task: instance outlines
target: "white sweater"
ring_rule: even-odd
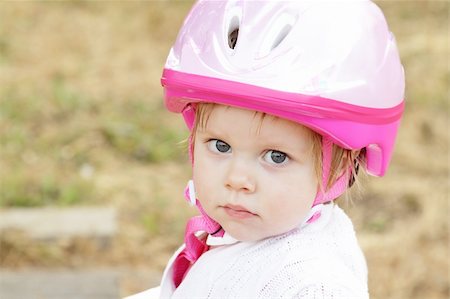
[[[192,267],[179,287],[175,289],[172,280],[172,262],[177,254],[171,259],[162,280],[160,298],[303,298],[307,299],[318,298],[368,298],[367,279],[367,269],[364,257],[356,239],[351,221],[337,205],[329,204],[322,207],[322,216],[314,222],[293,230],[287,233],[255,242],[238,242],[234,244],[218,246],[204,253]]]

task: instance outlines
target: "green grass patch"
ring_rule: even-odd
[[[53,175],[42,176],[34,176],[18,173],[2,178],[0,194],[0,207],[25,207],[50,206],[68,206],[89,201],[92,197],[93,191],[93,187],[91,183],[76,177],[68,177],[63,176],[57,177]]]
[[[24,94],[19,87],[14,86],[10,86],[4,88],[0,95],[0,124],[3,123],[5,124],[10,123],[16,124],[19,123],[27,123],[31,120],[36,119],[42,116],[41,113],[43,109],[40,106],[41,103],[34,97],[29,96]]]
[[[144,101],[134,101],[125,103],[121,110],[116,109],[111,116],[107,117],[102,125],[101,132],[106,140],[116,151],[129,158],[146,163],[155,163],[169,160],[184,161],[186,153],[182,149],[180,142],[186,138],[186,132],[168,123],[164,119],[165,111],[161,108],[152,106]]]

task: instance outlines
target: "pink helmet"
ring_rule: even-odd
[[[301,123],[347,149],[366,149],[366,164],[369,173],[378,176],[384,175],[390,160],[398,128],[404,107],[404,73],[393,34],[389,30],[382,12],[375,4],[369,1],[213,1],[201,0],[196,3],[187,17],[169,54],[161,80],[164,88],[166,106],[171,111],[184,114],[187,124],[191,128],[197,102],[217,103],[259,111]]]

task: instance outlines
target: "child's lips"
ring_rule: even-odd
[[[242,206],[238,205],[226,204],[228,205],[222,206],[222,207],[227,215],[228,215],[233,218],[241,219],[245,219],[250,218],[255,216],[259,216],[257,214],[253,213],[246,208]]]

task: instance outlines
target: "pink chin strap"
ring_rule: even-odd
[[[201,214],[201,215],[192,217],[187,223],[185,233],[185,247],[176,258],[173,265],[173,276],[172,276],[175,287],[178,287],[181,283],[190,267],[196,262],[201,255],[209,249],[209,247],[206,243],[206,238],[198,238],[197,233],[201,232],[205,232],[213,236],[223,237],[224,231],[220,225],[206,214],[200,203],[196,198],[193,184],[189,181],[184,193],[185,197],[192,205],[196,205]]]
[[[224,231],[220,225],[206,214],[196,196],[193,183],[190,181],[187,186],[184,193],[185,197],[191,204],[196,206],[201,214],[190,219],[187,224],[185,234],[185,247],[179,255],[175,258],[173,269],[173,280],[175,287],[179,286],[183,280],[189,269],[200,257],[205,252],[209,250],[209,246],[206,243],[206,238],[198,238],[198,232],[204,232],[214,236],[223,237]],[[321,189],[326,188],[331,169],[333,143],[331,139],[324,137],[322,139],[322,188],[319,188],[314,201],[312,207],[332,201],[345,192],[348,185],[350,172],[346,171],[339,177],[332,187],[325,192]],[[319,208],[306,222],[311,223],[320,218],[321,212]],[[190,157],[193,164],[192,145],[192,140],[190,140]]]
[[[318,190],[317,194],[312,206],[314,206],[332,201],[344,193],[348,187],[349,181],[351,174],[351,169],[343,172],[329,189],[324,192],[322,189],[326,187],[329,179],[331,168],[332,155],[333,145],[333,141],[325,135],[322,139],[322,188]]]
[[[349,178],[351,175],[351,171],[344,171],[341,175],[331,187],[327,191],[326,188],[328,182],[330,174],[332,157],[333,143],[331,139],[324,136],[322,138],[322,188],[318,189],[315,199],[314,199],[312,207],[332,201],[337,198],[345,192],[348,187],[349,182]],[[307,220],[307,223],[311,223],[319,218],[321,214],[321,210],[319,210],[313,214],[311,218]]]

